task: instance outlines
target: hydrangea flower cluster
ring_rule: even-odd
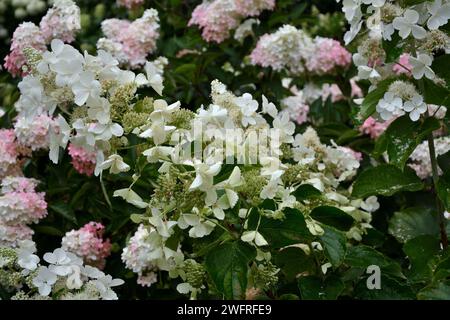
[[[88,151],[82,147],[77,146],[69,143],[68,148],[68,152],[72,159],[71,163],[77,172],[84,175],[91,176],[94,172],[96,165],[96,153]]]
[[[57,0],[52,8],[49,9],[47,13],[42,19],[39,26],[46,42],[49,43],[54,39],[59,39],[67,43],[74,42],[76,33],[81,29],[80,18],[80,8],[71,0]]]
[[[359,130],[363,133],[368,135],[373,139],[377,139],[387,128],[391,122],[391,121],[380,122],[376,120],[376,119],[372,117],[368,117],[360,127]]]
[[[351,54],[335,40],[321,37],[312,38],[302,30],[296,28],[290,25],[285,25],[273,33],[264,35],[259,39],[256,47],[252,52],[250,57],[252,64],[271,68],[277,71],[285,70],[294,75],[300,75],[306,72],[318,75],[329,74],[337,71],[346,69],[351,64]]]
[[[13,129],[1,129],[0,132],[0,179],[1,179],[8,175],[15,175],[16,172],[20,172],[20,169],[18,165],[18,158],[20,154],[20,150]]]
[[[246,17],[251,17],[258,16],[263,10],[273,10],[275,6],[275,0],[207,0],[195,8],[195,9],[189,22],[188,26],[197,25],[202,31],[202,36],[206,41],[211,42],[221,43],[229,37],[231,31],[237,28]]]
[[[422,179],[430,178],[432,174],[432,169],[430,161],[430,156],[428,148],[428,142],[424,141],[419,145],[417,147],[411,155],[410,158],[410,163],[408,163],[408,166],[415,170],[416,174]],[[436,138],[434,141],[436,153],[437,156],[442,155],[450,151],[450,137],[448,136]],[[439,174],[442,174],[442,172],[439,168]]]
[[[12,300],[117,300],[117,294],[111,289],[124,283],[122,279],[115,279],[92,266],[83,263],[82,259],[74,254],[61,248],[56,249],[52,252],[48,252],[43,255],[43,259],[48,265],[43,265],[36,254],[36,244],[30,240],[20,241],[19,247],[15,249],[7,248],[0,248],[0,285],[7,291],[14,293]]]
[[[97,44],[97,48],[108,52],[123,65],[128,65],[132,68],[140,67],[146,63],[146,57],[156,50],[156,42],[159,36],[159,21],[158,12],[154,9],[146,9],[142,17],[132,22],[127,20],[115,19],[108,19],[103,21],[101,27],[105,37],[98,40]]]
[[[37,180],[21,177],[12,177],[8,176],[1,181],[0,206],[0,245],[3,246],[13,247],[17,245],[18,241],[32,238],[33,231],[27,225],[32,223],[36,223],[47,215],[47,204],[44,198],[45,194],[40,192],[36,192]]]
[[[84,263],[102,269],[104,268],[106,261],[105,259],[110,255],[111,245],[109,239],[103,241],[103,235],[105,228],[101,223],[93,222],[89,222],[81,228],[77,230],[72,230],[66,233],[61,242],[61,248],[67,251],[72,252],[83,259]]]
[[[49,131],[50,158],[53,162],[58,163],[60,147],[65,148],[69,142],[73,145],[70,151],[75,158],[74,162],[79,171],[87,174],[91,174],[91,166],[95,163],[96,175],[101,171],[100,167],[106,155],[113,149],[124,145],[128,141],[120,139],[124,131],[122,126],[118,123],[129,108],[128,103],[133,97],[138,87],[149,85],[154,87],[158,92],[162,92],[162,70],[165,61],[162,57],[154,62],[147,62],[145,69],[148,75],[141,74],[135,76],[134,72],[121,70],[118,66],[119,62],[106,52],[100,49],[97,56],[92,56],[85,52],[84,56],[75,49],[59,40],[53,40],[51,44],[52,51],[42,53],[34,51],[29,53],[30,74],[23,78],[19,86],[21,95],[16,105],[20,117],[32,117],[46,115],[53,115],[57,106],[70,113],[70,125],[60,113],[50,124]],[[77,148],[83,149],[84,153]],[[72,109],[67,108],[72,105]]]
[[[153,194],[142,197],[133,190],[133,186],[140,178],[140,174],[135,172],[131,186],[114,192],[114,197],[120,197],[139,208],[146,208],[146,214],[132,218],[141,224],[122,253],[122,258],[127,267],[138,274],[138,283],[148,286],[157,281],[157,270],[168,271],[171,277],[180,276],[184,282],[180,284],[178,290],[195,296],[203,287],[201,266],[197,261],[184,260],[186,253],[181,241],[175,246],[168,244],[177,229],[186,230],[187,236],[196,239],[208,236],[219,226],[226,226],[227,215],[235,212],[241,220],[243,231],[240,239],[251,244],[263,252],[267,242],[257,229],[250,227],[248,221],[254,214],[273,219],[283,219],[285,208],[297,208],[303,213],[309,230],[314,237],[324,233],[319,223],[309,215],[314,207],[327,204],[342,208],[355,222],[347,233],[347,237],[358,241],[370,225],[371,215],[379,206],[375,197],[367,199],[352,199],[349,192],[341,183],[349,180],[356,174],[362,155],[342,146],[322,144],[315,130],[310,128],[294,137],[294,125],[286,114],[278,112],[275,106],[263,96],[261,108],[258,112],[260,104],[248,93],[237,97],[216,79],[212,84],[212,103],[206,107],[202,107],[195,113],[182,109],[179,103],[168,105],[164,100],[154,100],[152,110],[146,116],[146,123],[136,127],[131,131],[146,141],[147,148],[142,153],[149,163],[159,165],[159,176]],[[243,151],[253,152],[255,147],[249,140],[256,127],[279,133],[279,139],[269,138],[274,153],[262,158],[259,166],[252,165],[251,159],[244,156],[242,165],[232,165],[220,182],[214,182],[226,166],[218,157],[225,151],[224,142],[232,143],[234,152],[227,154],[227,158],[239,159]],[[292,195],[295,190],[306,183],[324,195],[317,202],[299,201]],[[102,168],[109,168],[111,173],[118,173],[129,167],[118,154],[110,156]],[[184,158],[190,152],[183,150],[183,146],[195,143],[201,136],[205,147],[202,158]],[[243,141],[234,144],[224,133],[227,129],[237,129],[243,131]],[[189,279],[187,270],[196,267],[199,277]],[[274,202],[274,207],[270,209],[260,207],[265,200]],[[265,270],[270,264],[270,256],[259,266]],[[269,123],[263,115],[269,116],[273,120]],[[202,127],[201,132],[189,132]],[[277,274],[273,269],[270,274]]]
[[[24,22],[15,30],[13,36],[10,50],[11,52],[5,59],[4,67],[14,76],[16,76],[24,74],[22,68],[25,64],[26,60],[24,54],[24,49],[30,47],[42,52],[46,50],[46,45],[45,40],[39,28],[34,23],[28,22]]]
[[[22,76],[28,73],[26,66],[25,49],[32,48],[40,52],[46,51],[46,45],[50,43],[52,39],[59,38],[67,42],[73,42],[76,33],[81,29],[80,20],[80,10],[72,0],[56,0],[53,6],[42,19],[40,23],[40,28],[31,22],[24,22],[14,31],[9,55],[5,59],[5,68],[14,76]]]
[[[30,118],[23,116],[18,116],[14,125],[14,132],[18,142],[21,145],[31,149],[31,150],[48,149],[50,144],[49,133],[49,129],[55,125],[53,119],[46,114],[41,114],[34,117]]]
[[[426,80],[441,84],[443,80],[439,78],[431,67],[436,52],[449,52],[449,42],[448,34],[438,29],[447,23],[450,18],[450,2],[441,0],[400,5],[396,1],[382,0],[350,0],[343,2],[343,11],[351,27],[345,36],[346,45],[358,35],[364,23],[369,32],[360,42],[357,53],[353,54],[353,60],[358,69],[358,75],[360,79],[368,79],[372,84],[371,90],[375,89],[380,81],[402,74],[418,80]],[[427,110],[427,105],[411,80],[399,80],[392,83],[382,99],[377,104],[376,111],[383,120],[387,121],[407,113],[412,121],[417,121]],[[402,50],[403,54],[391,61],[382,43],[394,41],[394,36],[399,36],[394,45]]]

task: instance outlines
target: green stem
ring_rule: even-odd
[[[102,173],[100,173],[100,182],[102,191],[106,201],[112,211],[112,205],[111,203],[105,187],[102,177]]]
[[[442,245],[445,250],[448,246],[448,237],[446,231],[446,229],[443,205],[436,193],[438,184],[438,168],[434,143],[434,139],[432,133],[428,137],[428,144],[432,170],[432,174],[434,189],[436,200],[436,205],[438,212],[439,219],[440,235]]]

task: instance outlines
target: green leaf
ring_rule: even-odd
[[[279,248],[298,243],[303,243],[312,238],[312,236],[307,227],[303,214],[297,209],[286,208],[284,211],[285,218],[281,220],[270,219],[262,216],[258,230],[268,242],[271,247],[275,248]],[[256,229],[259,217],[259,214],[255,212],[251,214],[249,221],[249,230]]]
[[[289,247],[279,251],[274,258],[275,264],[280,267],[281,271],[286,277],[288,281],[295,280],[296,276],[304,272],[312,272],[315,268],[315,263],[312,257],[308,255],[301,249],[297,247]]]
[[[385,63],[389,63],[397,61],[397,60],[403,52],[403,50],[401,46],[399,46],[399,43],[401,39],[399,35],[396,32],[392,37],[391,41],[389,41],[383,40],[382,42],[383,48],[386,54]]]
[[[411,208],[408,208],[401,211],[395,212],[389,222],[388,232],[396,238],[400,242],[406,242],[421,235],[426,235],[437,236],[439,232],[438,220],[431,212],[428,208],[414,207]]]
[[[314,276],[307,276],[299,278],[298,285],[302,299],[305,300],[336,300],[344,289],[344,284],[338,277],[332,276],[329,277],[323,281],[321,278]]]
[[[448,281],[439,282],[431,285],[423,289],[418,293],[417,298],[421,300],[450,300],[450,280],[446,280]]]
[[[348,249],[345,259],[345,263],[350,266],[366,270],[368,266],[373,265],[379,266],[383,273],[387,273],[397,277],[403,277],[400,266],[398,263],[387,257],[380,252],[370,247],[363,245],[358,245],[352,247]]]
[[[379,82],[376,89],[368,93],[364,99],[360,107],[360,111],[359,113],[362,121],[366,120],[370,116],[376,111],[376,106],[379,100],[383,97],[389,86],[395,79],[389,78]]]
[[[415,122],[411,121],[408,115],[403,116],[398,118],[387,128],[386,132],[387,142],[386,146],[389,157],[389,162],[394,165],[403,170],[404,166],[410,155],[423,140],[427,135],[440,128],[440,123],[436,118],[432,117],[427,118],[423,123],[416,121]]]
[[[346,242],[347,239],[344,233],[326,225],[321,225],[325,232],[320,238],[323,245],[324,251],[326,256],[334,267],[338,267],[344,260],[347,249]]]
[[[439,177],[437,188],[437,192],[438,196],[442,202],[446,210],[450,211],[450,171],[447,171],[446,173]]]
[[[420,80],[423,84],[423,89],[424,101],[428,104],[434,104],[436,105],[450,107],[450,91],[445,87],[436,84],[431,80],[424,78]]]
[[[440,243],[439,239],[433,236],[427,235],[423,235],[412,239],[405,243],[403,250],[408,257],[412,267],[408,271],[408,280],[411,282],[430,281],[432,274],[432,270],[430,262],[439,252],[440,248]]]
[[[77,222],[75,215],[71,207],[66,203],[62,201],[58,201],[50,205],[49,208],[53,210],[55,212],[59,214],[63,217],[75,223]]]
[[[38,225],[33,228],[37,233],[60,237],[64,236],[64,233],[58,229],[52,226]]]
[[[296,197],[297,201],[301,201],[313,198],[317,198],[321,197],[321,192],[317,189],[311,185],[307,184],[302,184],[291,194]]]
[[[340,230],[346,231],[350,229],[354,221],[353,217],[348,214],[340,209],[330,206],[320,206],[313,209],[310,215],[313,219],[323,223],[327,225],[332,226]]]
[[[206,269],[218,291],[223,294],[226,299],[241,299],[245,296],[245,292],[247,288],[247,279],[248,265],[256,256],[256,252],[255,248],[240,241],[236,241],[223,244],[212,250],[210,252],[206,257],[205,264]]]
[[[373,195],[379,195],[390,196],[400,191],[416,191],[421,190],[424,186],[422,182],[415,174],[413,170],[409,168],[405,168],[404,172],[392,165],[387,164],[383,164],[376,167],[372,167],[362,172],[356,180],[353,186],[352,196],[359,198],[364,198]]]
[[[448,278],[450,275],[450,257],[446,257],[438,263],[434,271],[433,281],[434,280],[440,280]]]

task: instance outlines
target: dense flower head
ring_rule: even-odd
[[[40,29],[47,43],[50,43],[52,39],[59,39],[67,43],[74,42],[76,33],[81,30],[80,13],[80,8],[71,0],[56,0],[53,6],[42,19],[40,23]]]
[[[17,246],[21,241],[26,240],[31,240],[34,232],[29,226],[22,224],[12,225],[0,223],[0,247],[6,247],[13,248]]]
[[[101,223],[93,222],[89,222],[81,228],[77,230],[72,230],[66,233],[62,240],[61,247],[65,250],[67,250],[76,254],[83,259],[85,263],[103,269],[107,260],[104,260],[110,255],[111,245],[109,239],[105,240],[103,239],[103,235],[105,228]]]
[[[408,166],[415,170],[416,173],[420,178],[425,179],[432,176],[432,169],[428,145],[428,141],[425,141],[418,145],[410,157],[410,163],[408,163]],[[441,137],[434,139],[435,151],[437,156],[442,155],[450,151],[450,135],[445,137]],[[439,168],[439,174],[442,174],[442,172]]]
[[[13,129],[1,129],[0,132],[0,178],[2,177],[10,171],[15,167],[19,153],[18,146],[15,134]]]
[[[53,118],[45,114],[42,114],[31,118],[19,116],[16,120],[14,127],[14,132],[17,138],[18,143],[24,146],[31,148],[31,150],[48,149],[50,141],[49,136],[49,130],[54,123]]]
[[[316,49],[313,55],[307,60],[306,64],[306,68],[311,72],[318,74],[328,74],[337,69],[335,68],[340,68],[345,69],[350,65],[351,61],[351,54],[337,41],[333,39],[318,37],[314,39]]]
[[[10,54],[5,57],[5,62],[4,67],[14,76],[21,76],[27,73],[23,68],[26,64],[26,58],[24,54],[24,48],[31,47],[41,52],[46,51],[46,42],[44,37],[40,29],[34,24],[30,22],[24,22],[18,26],[18,28],[14,32],[13,37],[11,43]]]
[[[37,181],[23,177],[7,177],[2,180],[2,187],[0,199],[0,224],[3,223],[11,225],[36,223],[47,215],[47,206],[44,193],[35,191]]]
[[[376,139],[377,138],[386,130],[390,123],[391,122],[380,122],[376,120],[376,119],[372,117],[368,117],[360,127],[359,130],[365,134],[369,135],[372,139]]]
[[[84,262],[75,254],[60,247],[51,252],[46,252],[41,259],[36,253],[36,245],[33,241],[26,239],[19,242],[15,249],[10,248],[0,249],[0,261],[4,262],[0,266],[0,280],[2,287],[17,293],[10,299],[15,300],[117,300],[118,296],[111,288],[125,283],[120,279],[114,279],[97,268]]]
[[[259,65],[266,67],[270,67],[277,71],[280,71],[286,69],[293,74],[301,74],[305,69],[304,63],[308,61],[315,51],[313,39],[303,31],[289,25],[285,25],[278,29],[275,33],[263,35],[258,41],[256,47],[252,52],[250,57],[252,64]]]
[[[193,13],[188,25],[198,25],[201,30],[202,28],[202,36],[206,41],[219,43],[222,42],[229,37],[230,31],[236,29],[244,18],[251,16],[257,16],[264,10],[272,10],[275,5],[275,0],[213,0],[211,1],[205,1],[194,9]]]
[[[71,163],[77,172],[90,176],[94,173],[95,168],[96,164],[96,153],[87,150],[82,147],[79,147],[73,144],[69,144],[68,148],[68,152],[72,159]]]
[[[101,27],[105,37],[100,39],[97,43],[97,47],[111,53],[121,64],[125,64],[135,68],[145,64],[147,56],[156,50],[156,42],[159,36],[159,23],[158,12],[154,9],[146,9],[142,17],[132,22],[127,20],[113,19],[108,19],[103,21]]]
[[[348,68],[351,62],[351,54],[337,41],[329,38],[317,37],[313,39],[302,30],[296,28],[290,25],[285,25],[272,34],[265,34],[259,39],[255,49],[252,52],[250,56],[252,64],[271,68],[277,71],[285,70],[294,75],[299,75],[307,71],[313,74],[320,75],[333,73],[340,69]]]

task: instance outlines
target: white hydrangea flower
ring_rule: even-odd
[[[406,112],[409,112],[409,116],[412,121],[417,121],[420,117],[420,115],[426,112],[428,108],[426,104],[424,103],[423,98],[421,95],[414,95],[411,100],[404,103],[403,108]]]
[[[428,11],[431,15],[427,22],[427,27],[431,30],[435,30],[442,26],[446,24],[450,18],[450,3],[448,2],[442,4],[442,0],[435,0],[427,3],[427,7]]]
[[[393,21],[393,25],[396,30],[399,30],[399,34],[404,40],[412,33],[413,37],[417,39],[422,39],[426,37],[426,30],[422,27],[417,24],[419,20],[419,13],[416,11],[411,9],[407,9],[402,17],[396,17]]]
[[[409,61],[412,66],[412,73],[414,78],[416,79],[420,79],[425,75],[428,79],[432,79],[431,80],[435,78],[435,74],[431,67],[433,61],[431,56],[421,53],[423,54],[419,54],[416,58],[411,56],[409,57]]]
[[[394,93],[390,92],[386,92],[384,96],[378,103],[376,107],[376,110],[380,115],[383,120],[389,120],[395,116],[401,114],[403,105],[403,103],[402,99],[394,95]]]
[[[108,169],[109,168],[110,169],[110,173],[115,174],[117,174],[121,172],[125,172],[129,170],[130,166],[125,163],[120,155],[116,154],[114,154],[109,156],[107,160],[103,162],[100,166],[102,170]]]

